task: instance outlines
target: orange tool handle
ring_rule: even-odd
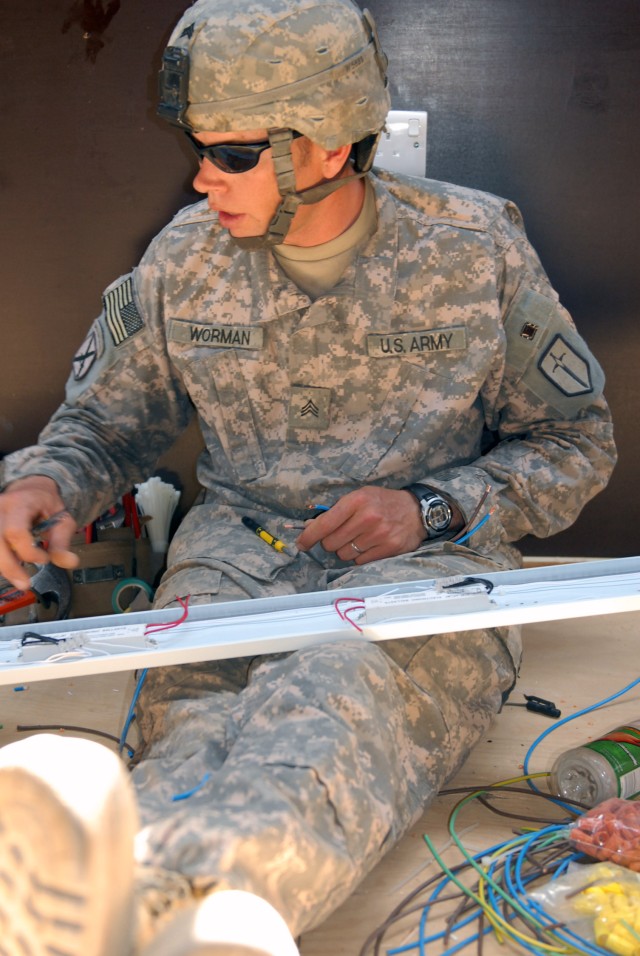
[[[0,615],[4,615],[16,610],[30,605],[36,603],[38,599],[33,591],[28,591],[24,592],[20,591],[16,592],[14,590],[6,600],[0,594]]]

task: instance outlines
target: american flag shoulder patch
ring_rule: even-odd
[[[128,277],[104,295],[103,300],[106,325],[116,347],[142,329],[144,324],[135,304],[131,277]]]

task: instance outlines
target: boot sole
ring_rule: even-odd
[[[133,919],[133,842],[137,826],[137,813],[130,780],[118,756],[103,746],[80,738],[63,738],[53,735],[38,735],[0,749],[0,956],[126,956],[130,949]]]

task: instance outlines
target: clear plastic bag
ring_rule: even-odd
[[[640,802],[616,798],[612,798],[599,804],[576,820],[570,830],[569,839],[574,849],[598,860],[607,860],[640,873]]]
[[[640,875],[613,863],[597,863],[588,865],[572,865],[566,874],[535,889],[529,894],[532,900],[539,904],[550,917],[565,925],[571,931],[619,956],[640,956]]]

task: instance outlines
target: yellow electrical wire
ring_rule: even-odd
[[[495,910],[484,898],[484,884],[479,882],[479,890],[477,894],[459,880],[453,872],[444,862],[429,838],[425,833],[424,839],[439,866],[452,882],[468,897],[474,901],[494,930],[498,942],[503,943],[502,930],[508,936],[527,944],[532,945],[551,954],[561,954],[561,956],[577,952],[573,947],[560,946],[544,943],[537,937],[527,935],[518,931]],[[496,891],[503,897],[507,896],[501,888],[488,875],[481,867],[474,866],[487,883],[493,886]],[[509,902],[514,908],[531,920],[531,916],[521,909],[515,900],[508,896]],[[545,929],[544,924],[532,920],[541,931],[545,932],[553,938],[553,933]],[[513,841],[516,846],[517,841]]]
[[[496,893],[508,902],[518,913],[549,938],[555,939],[553,932],[528,912],[497,883],[490,877],[487,869],[481,865],[468,853],[456,833],[454,827],[456,816],[465,805],[479,796],[504,787],[551,775],[547,772],[515,776],[472,791],[459,801],[450,812],[448,820],[448,830],[451,838],[467,862],[478,874],[479,878],[477,894],[463,884],[446,865],[425,833],[424,838],[437,863],[453,883],[468,897],[474,900],[491,926],[499,943],[503,944],[506,937],[533,946],[550,954],[572,954],[580,951],[558,940],[556,945],[541,942],[539,938],[528,935],[517,930],[495,910],[486,898],[486,884],[491,885]],[[500,853],[489,858],[495,860],[521,843],[523,839],[516,839],[501,846]]]

